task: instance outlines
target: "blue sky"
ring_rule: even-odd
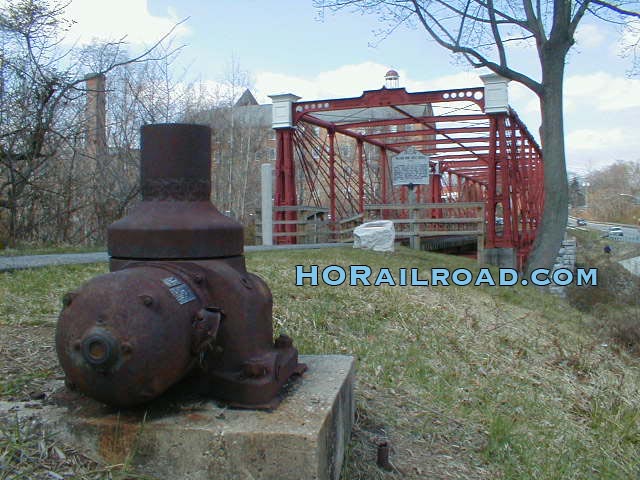
[[[359,95],[362,90],[381,87],[385,70],[392,66],[401,73],[401,85],[412,91],[479,85],[478,71],[473,71],[433,43],[418,29],[400,28],[384,41],[374,32],[382,27],[375,17],[346,12],[326,14],[322,21],[309,0],[112,0],[108,3],[91,0],[73,0],[67,14],[78,22],[72,34],[81,38],[104,37],[118,38],[126,33],[133,47],[151,43],[169,29],[176,21],[190,17],[177,33],[177,41],[186,44],[180,62],[183,67],[189,66],[189,76],[214,83],[222,80],[233,56],[242,68],[252,73],[254,92],[260,101],[267,101],[268,94],[291,92],[308,99]],[[570,170],[582,172],[600,167],[619,159],[640,161],[640,79],[625,77],[631,63],[619,56],[619,31],[612,25],[590,21],[584,23],[578,34],[578,44],[571,53],[567,70],[565,110],[567,157]],[[537,131],[540,120],[537,100],[527,89],[511,82],[510,101],[533,133]],[[519,45],[511,51],[514,66],[536,73],[536,63],[531,45]]]

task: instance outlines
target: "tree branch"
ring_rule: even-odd
[[[640,12],[626,9],[619,7],[621,6],[614,5],[609,2],[598,0],[590,0],[590,3],[601,6],[621,15],[634,17],[635,18],[640,18]],[[584,3],[589,3],[588,1]]]
[[[537,15],[530,0],[524,0],[523,3],[525,14],[527,18],[527,22],[530,28],[536,39],[538,50],[540,50],[541,45],[547,40],[546,35],[542,21],[540,11],[540,1],[537,2]]]
[[[496,47],[498,50],[500,66],[507,69],[507,59],[504,44],[501,37],[498,25],[496,23],[496,17],[493,0],[488,0],[488,5],[487,10],[491,23],[490,23],[493,36],[495,41]]]
[[[585,0],[587,1],[579,2],[579,7],[573,17],[570,23],[569,28],[570,35],[573,36],[580,22],[588,10],[589,4],[592,2],[589,0]]]
[[[463,54],[475,68],[486,67],[498,74],[515,81],[521,83],[538,95],[542,94],[542,85],[538,82],[527,76],[521,73],[491,61],[475,49],[459,45],[446,41],[434,30],[425,17],[425,14],[437,24],[439,28],[443,28],[431,14],[420,6],[417,0],[412,0],[416,14],[422,25],[428,33],[438,44],[452,52]],[[449,39],[452,36],[448,35]]]

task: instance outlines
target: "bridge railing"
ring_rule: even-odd
[[[385,204],[365,205],[365,210],[370,218],[385,218],[393,221],[397,239],[408,239],[412,248],[419,249],[423,239],[439,237],[476,237],[479,252],[484,248],[485,225],[484,202],[461,202],[459,203],[429,203],[412,205],[402,204]],[[370,215],[377,211],[377,217]]]
[[[297,220],[273,220],[273,237],[275,244],[280,239],[288,239],[295,238],[295,243],[307,244],[312,243],[349,242],[353,240],[353,232],[356,227],[366,221],[385,219],[393,221],[397,240],[408,239],[412,248],[419,248],[422,239],[437,237],[454,237],[471,236],[476,237],[479,251],[484,247],[485,223],[484,204],[480,202],[467,202],[463,203],[434,203],[410,205],[404,204],[373,204],[365,205],[363,214],[358,214],[333,221],[329,218],[328,209],[304,206],[274,207],[274,217],[278,218],[277,212],[297,212]],[[262,238],[262,228],[260,215],[256,215],[256,236],[259,243]]]

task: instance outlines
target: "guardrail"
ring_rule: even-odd
[[[640,243],[640,234],[630,235],[626,235],[626,234],[622,236],[606,236],[608,235],[603,236],[603,238],[607,238],[608,240],[612,240],[618,242],[623,242]]]

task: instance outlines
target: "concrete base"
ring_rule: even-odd
[[[517,264],[516,252],[514,248],[490,248],[482,250],[482,257],[479,263],[493,265],[503,268],[516,268]]]
[[[111,465],[127,463],[138,472],[162,479],[202,480],[207,479],[280,479],[338,480],[354,417],[354,358],[349,356],[300,356],[300,361],[308,365],[309,370],[287,387],[282,404],[273,412],[229,409],[218,406],[214,401],[181,397],[176,394],[165,395],[143,410],[118,411],[62,389],[44,404],[0,402],[0,419],[15,420],[16,416],[40,422],[57,435],[59,439],[89,456]]]

